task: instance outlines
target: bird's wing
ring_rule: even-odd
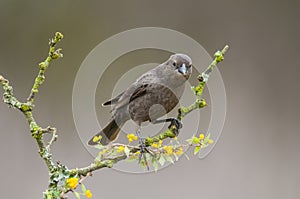
[[[116,104],[124,93],[124,91],[112,99],[103,103],[102,106],[104,106]]]
[[[130,97],[129,102],[127,103],[129,103],[135,99],[144,95],[147,93],[147,89],[149,85],[150,84],[143,84],[141,85],[135,89],[135,90]]]
[[[135,99],[144,95],[147,93],[147,89],[154,79],[152,70],[151,70],[139,77],[136,82],[131,85],[126,91],[122,93],[119,96],[118,95],[114,101],[114,103],[110,103],[114,100],[110,100],[112,101],[107,103],[109,104],[115,104],[114,110],[115,108],[115,110],[123,107],[127,105]]]
[[[115,109],[119,109],[127,105],[135,99],[144,95],[148,92],[147,91],[148,84],[142,84],[140,85],[133,85],[121,96],[119,100],[116,104]]]

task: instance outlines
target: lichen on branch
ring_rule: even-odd
[[[52,40],[50,38],[49,47],[49,51],[48,55],[44,61],[39,64],[39,72],[36,78],[30,92],[29,96],[25,102],[21,102],[14,96],[12,87],[7,79],[0,75],[0,82],[4,91],[3,98],[4,103],[6,103],[9,107],[17,109],[22,112],[28,122],[30,131],[32,136],[36,141],[39,149],[39,153],[41,157],[45,162],[49,170],[50,175],[57,170],[57,164],[53,161],[51,151],[51,144],[55,141],[57,137],[55,128],[51,127],[42,128],[42,127],[38,125],[33,115],[34,103],[35,94],[38,93],[38,89],[43,83],[45,79],[45,72],[49,65],[52,60],[62,57],[61,49],[56,49],[57,44],[63,37],[62,33],[57,32]],[[51,134],[52,136],[50,141],[46,146],[44,139],[44,134]]]
[[[60,48],[56,49],[56,47],[57,43],[63,39],[63,35],[59,32],[56,32],[55,37],[49,40],[49,50],[47,58],[42,62],[38,65],[40,69],[30,93],[28,98],[27,99],[27,100],[31,105],[34,101],[34,97],[37,92],[38,94],[38,90],[40,86],[41,86],[45,79],[45,72],[49,65],[52,60],[57,59],[63,57],[63,55],[61,52],[62,49]]]

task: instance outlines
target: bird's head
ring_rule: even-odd
[[[190,57],[184,54],[175,54],[171,55],[168,61],[167,60],[168,65],[172,67],[178,74],[183,75],[187,80],[190,76],[192,71],[192,61]]]

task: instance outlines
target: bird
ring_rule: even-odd
[[[112,99],[102,104],[104,106],[112,106],[112,117],[110,121],[100,132],[95,135],[88,141],[88,145],[96,145],[100,143],[103,145],[107,145],[118,138],[122,126],[130,119],[134,121],[137,125],[136,133],[143,145],[142,139],[140,133],[142,123],[148,121],[152,123],[169,122],[176,125],[180,128],[182,127],[181,122],[175,118],[158,119],[171,111],[179,102],[184,90],[185,83],[191,75],[192,71],[192,60],[188,55],[177,53],[171,55],[168,60],[152,69],[142,75],[124,91]],[[94,138],[100,138],[100,141]]]

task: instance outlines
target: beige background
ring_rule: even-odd
[[[92,190],[95,198],[173,198],[240,199],[277,199],[284,198],[295,199],[299,197],[300,162],[299,153],[299,117],[300,111],[298,103],[300,99],[299,88],[299,50],[300,18],[298,1],[248,1],[244,0],[234,1],[123,1],[116,2],[67,0],[61,1],[31,1],[1,0],[0,5],[0,73],[10,80],[15,90],[15,94],[25,100],[37,70],[37,63],[43,59],[47,52],[47,41],[57,29],[66,35],[62,43],[64,58],[55,62],[47,72],[47,80],[37,98],[35,114],[41,125],[53,125],[59,129],[59,140],[55,143],[53,153],[55,158],[71,167],[88,165],[92,158],[82,145],[76,132],[72,116],[72,89],[77,70],[86,56],[98,43],[115,34],[128,29],[146,26],[155,26],[169,28],[185,33],[199,42],[211,54],[226,43],[232,47],[220,69],[227,92],[227,117],[221,138],[211,154],[202,161],[194,157],[189,161],[183,159],[175,165],[156,173],[141,175],[126,174],[107,169],[95,173],[94,177],[85,183]],[[4,104],[0,102],[0,155],[1,161],[0,182],[1,198],[41,198],[41,194],[47,185],[47,169],[37,153],[37,148],[28,131],[28,127],[23,117],[19,112],[8,109]],[[140,58],[140,63],[160,62],[166,59],[168,54],[149,51],[145,51],[145,60],[133,54],[124,59],[124,68],[134,66]],[[111,72],[112,82],[117,81]],[[121,59],[114,64],[121,64]]]

